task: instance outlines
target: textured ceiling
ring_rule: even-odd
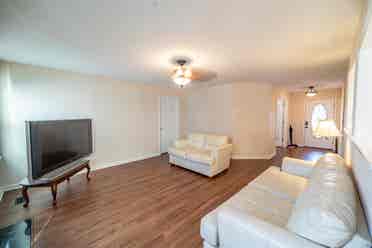
[[[250,81],[289,84],[303,83],[309,81],[337,81],[344,78],[353,44],[363,1],[349,0],[314,0],[310,1],[276,0],[237,0],[233,1],[211,0],[190,0],[186,1],[174,0],[65,0],[61,1],[41,0],[0,0],[0,59],[97,75],[101,75],[132,82],[171,84],[169,73],[172,68],[171,59],[176,56],[186,56],[192,59],[192,66],[205,74],[212,75],[209,79],[214,82]]]

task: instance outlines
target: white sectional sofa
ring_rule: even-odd
[[[327,154],[315,163],[289,158],[283,160],[282,168],[271,167],[227,201],[204,217],[201,222],[201,235],[204,241],[204,248],[244,248],[249,247],[256,248],[296,248],[307,247],[311,248],[330,247],[362,247],[366,248],[372,247],[365,218],[348,169],[345,165],[342,158],[334,154]]]
[[[212,177],[229,168],[232,151],[232,144],[229,144],[229,138],[225,136],[212,135],[195,133],[188,135],[187,139],[180,140],[176,140],[173,146],[169,147],[168,151],[169,155],[169,163],[186,168],[193,171],[200,173],[209,177]]]

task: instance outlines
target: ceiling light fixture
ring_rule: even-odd
[[[314,87],[315,86],[310,86],[306,91],[305,95],[311,97],[315,96],[316,94],[317,96],[317,92]]]
[[[192,73],[190,68],[186,66],[187,61],[185,60],[176,60],[177,66],[172,75],[172,78],[175,84],[177,84],[180,88],[184,88],[183,87],[191,82],[191,79]]]

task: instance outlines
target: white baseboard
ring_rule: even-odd
[[[121,165],[125,165],[132,162],[140,161],[146,159],[152,158],[153,157],[160,156],[160,153],[151,153],[141,156],[139,156],[134,158],[123,160],[112,162],[105,163],[97,165],[93,165],[91,168],[92,171],[98,170],[115,166]]]
[[[22,187],[18,184],[10,184],[12,185],[0,186],[0,201],[1,201],[5,192],[21,188]]]
[[[273,158],[276,154],[276,151],[274,151],[274,152],[268,155],[256,156],[250,156],[234,155],[233,153],[232,158],[233,159],[248,159],[246,160],[252,159],[250,160],[258,159],[269,160]]]

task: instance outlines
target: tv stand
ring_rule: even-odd
[[[26,178],[19,183],[22,187],[22,194],[24,198],[25,202],[23,206],[23,207],[27,208],[29,204],[29,201],[28,188],[35,187],[50,187],[53,198],[53,205],[55,206],[57,203],[57,188],[58,184],[66,180],[69,181],[72,176],[81,171],[84,169],[87,169],[86,179],[89,181],[90,179],[90,169],[89,160],[84,160],[76,166],[51,179],[30,180]]]

